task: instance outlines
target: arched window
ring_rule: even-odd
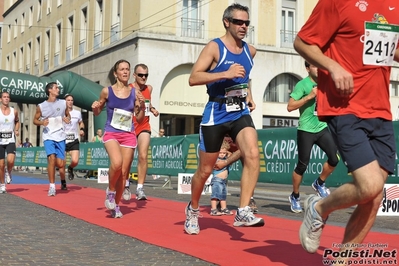
[[[289,101],[290,94],[293,90],[296,84],[299,80],[299,79],[292,75],[290,74],[284,73],[279,75],[272,79],[266,88],[265,95],[264,93],[263,100],[265,102],[280,102],[280,103]]]

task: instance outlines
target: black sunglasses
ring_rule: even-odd
[[[242,26],[244,24],[248,27],[250,24],[250,20],[242,20],[238,19],[230,18],[229,21],[234,24],[237,25]]]
[[[139,76],[141,78],[146,77],[146,79],[149,75],[150,74],[145,74],[139,73],[135,75]]]

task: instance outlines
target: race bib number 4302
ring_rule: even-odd
[[[363,50],[363,63],[366,65],[388,66],[392,65],[399,37],[399,25],[383,24],[377,23],[365,22],[365,30]]]

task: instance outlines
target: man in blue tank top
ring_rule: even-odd
[[[256,49],[242,41],[246,36],[249,24],[249,8],[238,4],[232,4],[224,12],[222,20],[227,33],[220,38],[215,39],[208,43],[202,51],[197,61],[194,65],[189,80],[190,86],[206,84],[210,102],[206,104],[200,128],[200,137],[199,166],[192,179],[191,196],[191,201],[185,209],[186,219],[184,226],[185,230],[188,234],[199,234],[200,228],[198,224],[199,208],[199,200],[205,183],[212,171],[216,161],[225,135],[229,134],[239,147],[243,158],[243,168],[241,180],[241,193],[240,204],[234,220],[234,226],[264,226],[264,220],[255,216],[248,205],[258,179],[260,167],[259,162],[258,137],[250,113],[255,107],[248,84],[249,80],[249,75],[253,65],[253,58],[256,53]]]

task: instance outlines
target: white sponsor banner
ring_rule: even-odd
[[[194,174],[186,173],[179,173],[178,176],[178,194],[191,194],[191,181]],[[210,175],[205,183],[204,188],[202,192],[202,195],[206,194],[210,194],[212,193],[211,182],[213,175]]]
[[[101,183],[108,184],[108,174],[109,168],[98,168],[98,183]]]
[[[399,216],[399,184],[385,184],[383,192],[383,198],[379,207],[378,211],[377,216]]]

